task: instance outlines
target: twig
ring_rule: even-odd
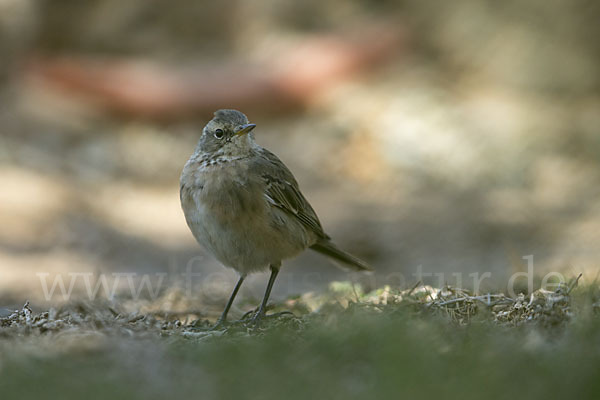
[[[581,278],[583,274],[581,272],[579,275],[569,287],[567,294],[570,294],[571,292],[578,284],[579,279]]]
[[[420,280],[415,283],[415,284],[407,294],[407,296],[411,296],[414,291],[420,284],[422,284],[421,280]]]

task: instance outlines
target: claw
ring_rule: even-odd
[[[250,324],[255,328],[261,327],[260,326],[261,322],[265,319],[277,318],[283,316],[288,316],[295,317],[295,316],[292,312],[288,311],[281,311],[283,312],[279,312],[272,314],[267,315],[265,312],[257,312],[254,316],[250,321]]]
[[[242,315],[239,321],[244,321],[249,318],[252,314],[256,313],[256,310],[251,310]]]
[[[294,317],[295,317],[295,314],[293,312],[289,311],[283,311],[268,315],[265,315],[266,318],[278,317],[282,316],[287,315]]]
[[[219,319],[210,329],[210,331],[213,331],[222,330],[230,325],[230,323],[221,319]]]
[[[259,310],[254,316],[251,320],[250,324],[255,328],[258,328],[262,319],[265,315],[265,313],[263,310]]]

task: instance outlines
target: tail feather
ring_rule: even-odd
[[[332,258],[333,259],[341,262],[348,266],[360,271],[373,271],[372,267],[365,262],[354,256],[340,249],[331,242],[329,241],[320,241],[310,247],[313,250],[320,253]]]

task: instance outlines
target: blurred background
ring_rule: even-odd
[[[222,305],[237,277],[203,252],[187,228],[179,203],[179,175],[205,124],[217,108],[238,108],[257,124],[256,141],[276,153],[289,166],[329,232],[342,247],[375,265],[373,277],[351,277],[370,287],[392,284],[413,286],[416,272],[444,273],[444,281],[456,285],[455,273],[464,273],[462,286],[470,287],[468,273],[492,273],[483,289],[505,289],[508,276],[525,268],[522,256],[534,255],[536,275],[552,270],[593,280],[598,271],[600,227],[600,24],[600,3],[586,0],[460,1],[447,2],[346,0],[286,2],[115,0],[0,0],[0,300],[4,303],[44,300],[38,274],[98,273],[168,273],[168,283],[174,285],[188,264],[218,287],[207,296]],[[348,274],[330,266],[327,260],[309,252],[286,263],[274,290],[274,298],[326,288],[331,281],[349,279]],[[242,289],[245,297],[261,297],[267,277],[259,273]]]

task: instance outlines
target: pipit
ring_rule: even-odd
[[[249,273],[271,269],[271,275],[261,304],[251,321],[256,325],[265,314],[268,299],[283,260],[295,256],[307,248],[314,250],[357,270],[371,270],[365,262],[338,248],[324,231],[314,210],[301,192],[294,176],[278,157],[256,143],[252,130],[257,126],[250,123],[244,114],[235,110],[218,110],[211,121],[204,127],[196,149],[184,167],[180,181],[180,199],[187,223],[197,241],[223,264],[239,272],[240,277],[217,324],[219,326],[225,323],[231,306],[244,280]]]

